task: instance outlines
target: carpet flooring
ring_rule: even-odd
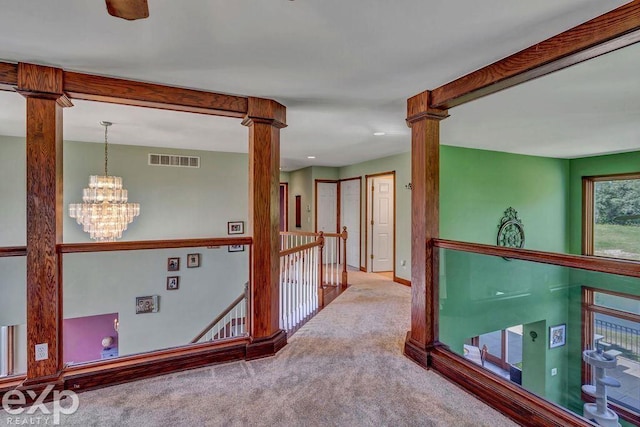
[[[410,323],[410,289],[379,275],[349,272],[350,288],[295,333],[286,347],[273,357],[247,362],[236,362],[193,370],[82,393],[79,408],[75,414],[62,416],[61,425],[88,426],[345,426],[515,426],[513,422],[439,376],[416,365],[402,354],[403,342]],[[0,425],[7,417],[0,411]]]

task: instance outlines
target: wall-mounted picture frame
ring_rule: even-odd
[[[244,234],[244,221],[231,221],[233,222],[228,222],[228,233],[229,235],[234,234]]]
[[[549,348],[554,348],[564,346],[566,343],[566,324],[562,324],[558,325],[549,327]]]
[[[169,276],[171,277],[167,277],[166,285],[166,289],[169,290],[178,290],[179,288],[179,276]]]
[[[136,314],[154,313],[159,311],[159,296],[157,295],[148,296],[136,297]]]
[[[196,268],[200,267],[200,253],[193,253],[187,255],[187,268]]]
[[[242,252],[245,250],[245,246],[243,245],[229,245],[228,248],[228,252]]]
[[[180,258],[178,257],[169,257],[167,263],[167,271],[179,271],[180,267]]]

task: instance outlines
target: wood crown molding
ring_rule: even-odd
[[[408,126],[411,127],[413,123],[424,119],[433,120],[442,120],[449,117],[448,111],[445,109],[430,108],[430,104],[432,96],[431,91],[425,91],[408,99],[407,104],[407,116],[406,121]]]
[[[451,108],[519,84],[635,43],[640,41],[640,0],[636,0],[618,8],[498,61],[446,84],[432,91],[432,97],[429,104],[429,108]]]
[[[8,63],[4,62],[0,62],[0,90],[13,91],[18,83],[18,64]]]
[[[280,129],[286,127],[286,107],[276,101],[268,99],[253,97],[248,97],[248,104],[247,113],[242,123],[243,125],[248,126],[254,123],[263,123],[270,124]]]

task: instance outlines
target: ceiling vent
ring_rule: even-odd
[[[154,166],[184,167],[191,168],[200,168],[200,157],[175,155],[161,154],[149,153],[148,158],[148,164]]]

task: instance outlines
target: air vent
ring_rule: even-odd
[[[193,168],[200,168],[200,157],[188,156],[175,155],[161,154],[149,153],[149,165],[158,166],[182,167]]]

